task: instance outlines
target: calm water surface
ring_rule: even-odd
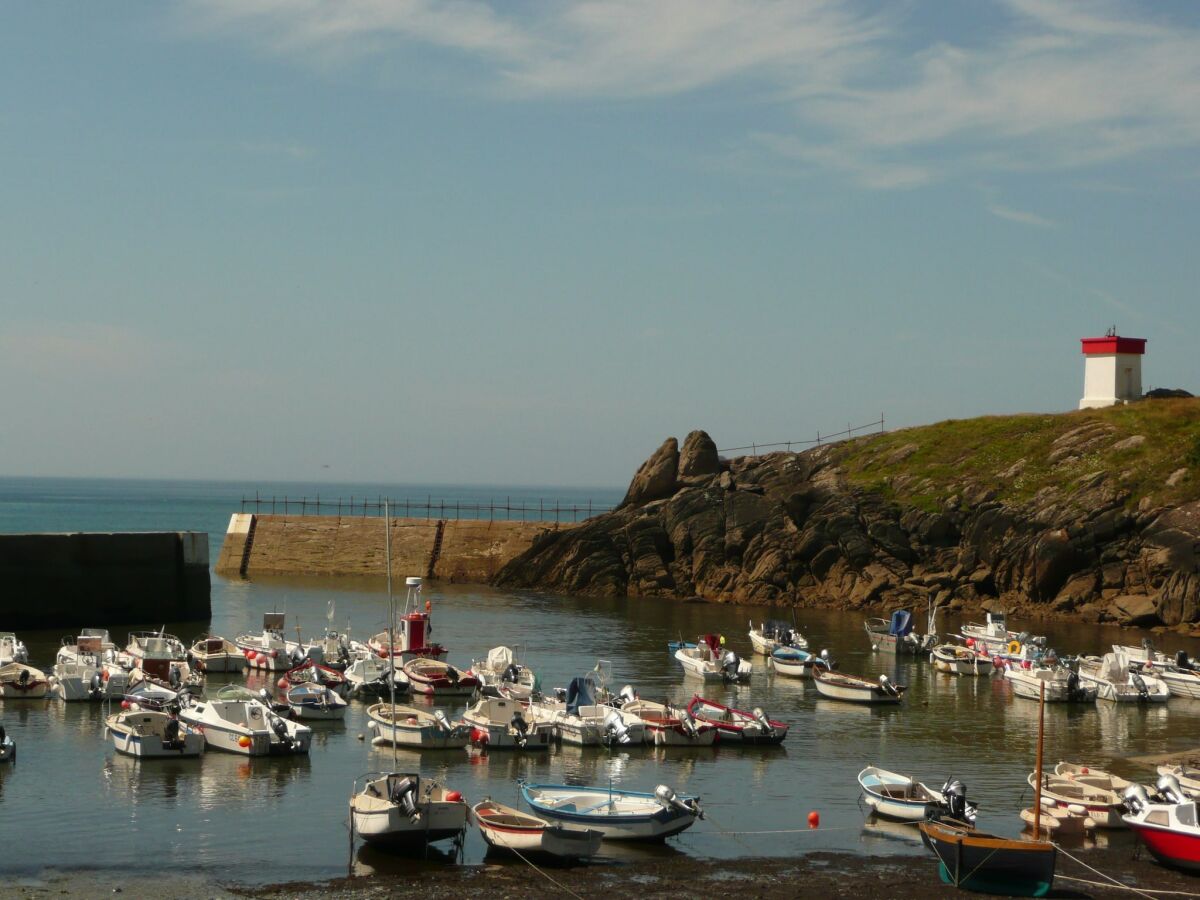
[[[939,786],[949,774],[961,778],[981,808],[981,826],[1015,835],[1036,745],[1037,703],[1014,698],[1003,679],[937,676],[927,664],[872,652],[857,615],[801,609],[797,621],[815,648],[828,647],[842,669],[871,676],[883,673],[910,688],[902,707],[882,711],[820,700],[811,684],[767,674],[758,656],[749,686],[705,688],[710,697],[745,708],[757,706],[792,725],[787,741],[779,748],[562,748],[547,754],[399,751],[400,765],[441,779],[473,802],[487,796],[518,805],[517,779],[553,782],[569,779],[649,791],[661,782],[701,797],[709,817],[662,848],[605,846],[606,857],[680,853],[700,857],[792,854],[820,848],[890,854],[923,852],[902,827],[865,824],[854,776],[866,765],[881,765]],[[355,777],[390,765],[392,752],[356,738],[366,732],[365,705],[353,701],[344,724],[320,726],[308,758],[254,760],[213,752],[198,760],[140,762],[116,754],[102,736],[104,710],[100,705],[0,701],[0,717],[19,744],[18,765],[0,769],[0,815],[23,826],[21,852],[0,855],[0,872],[26,874],[72,867],[159,868],[165,858],[246,882],[331,876],[406,865],[365,849],[348,855],[345,806]],[[746,619],[762,609],[640,600],[599,600],[502,592],[483,588],[429,586],[435,638],[450,648],[450,660],[464,666],[499,643],[519,646],[546,686],[561,685],[603,659],[611,662],[615,688],[631,682],[642,696],[684,702],[699,688],[666,653],[666,641],[707,631],[723,631],[732,647],[750,658]],[[1047,706],[1047,760],[1072,759],[1143,775],[1125,756],[1193,747],[1200,728],[1200,702],[1174,699],[1154,708],[1107,704],[1086,708]],[[263,611],[281,611],[307,635],[320,631],[332,598],[336,622],[362,639],[380,629],[385,616],[382,583],[268,580],[230,581],[213,576],[213,631],[230,636],[259,625]],[[6,527],[18,518],[0,497],[0,520],[8,531],[132,527],[113,512],[89,507],[84,526],[51,502],[36,526]],[[1099,652],[1132,633],[1065,622],[1043,628],[1060,652]],[[49,668],[62,636],[90,623],[83,610],[78,621],[53,632],[23,632],[34,664]],[[190,521],[142,526],[219,529],[228,512],[200,489]],[[481,860],[485,845],[470,832],[463,854],[467,864]],[[186,640],[202,630],[204,624],[166,625]],[[808,810],[820,811],[821,828],[805,828]],[[74,504],[96,503],[84,489]],[[171,522],[169,497],[159,518]],[[1196,647],[1164,639],[1164,646]]]

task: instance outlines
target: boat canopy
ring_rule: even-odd
[[[494,672],[505,672],[513,662],[514,658],[512,650],[506,646],[499,646],[490,650],[487,657],[487,667]]]
[[[907,610],[896,610],[891,614],[890,634],[896,637],[903,637],[908,635],[912,629],[912,618],[911,613]]]
[[[593,690],[594,684],[591,678],[585,677],[574,677],[567,687],[566,712],[571,715],[578,715],[580,706],[595,706],[595,698]]]

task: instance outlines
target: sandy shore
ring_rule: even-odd
[[[683,891],[699,896],[728,894],[770,900],[804,896],[850,900],[867,897],[918,898],[963,896],[940,882],[930,857],[868,857],[839,853],[812,853],[793,859],[752,859],[712,861],[681,857],[652,862],[609,864],[534,870],[519,862],[473,866],[424,865],[404,877],[375,876],[257,886],[224,883],[196,874],[95,872],[45,873],[41,878],[11,881],[0,888],[0,898],[95,898],[126,894],[135,897],[181,898],[258,898],[262,900],[289,900],[293,898],[343,898],[349,900],[390,897],[418,897],[434,900],[472,896],[523,898],[629,896],[675,899]],[[1162,868],[1145,856],[1136,859],[1128,850],[1073,853],[1087,864],[1128,885],[1143,889],[1180,892],[1200,897],[1200,878]],[[1128,890],[1083,883],[1103,879],[1075,861],[1060,855],[1054,897],[1130,897]]]

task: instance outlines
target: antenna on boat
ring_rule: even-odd
[[[387,574],[388,618],[388,660],[390,668],[388,681],[391,711],[393,772],[398,767],[395,730],[396,724],[395,687],[395,642],[394,627],[395,621],[392,588],[392,577],[389,500],[385,497],[385,551]]]

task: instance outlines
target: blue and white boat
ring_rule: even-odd
[[[822,666],[827,669],[832,668],[832,664],[828,657],[828,651],[822,651],[821,655],[814,654],[806,650],[794,647],[780,646],[770,652],[770,666],[778,674],[785,676],[799,678],[806,678],[811,677],[813,666]]]
[[[919,822],[951,812],[951,798],[946,795],[952,791],[957,799],[961,796],[957,817],[969,823],[974,822],[976,806],[965,802],[965,792],[953,779],[940,791],[933,790],[912,778],[871,766],[859,772],[858,779],[866,803],[877,816],[899,821]]]
[[[679,797],[669,786],[659,785],[653,793],[636,792],[603,787],[536,784],[524,784],[521,789],[524,800],[536,813],[552,821],[587,827],[601,832],[605,840],[660,841],[685,830],[704,815],[697,798],[688,796]]]

